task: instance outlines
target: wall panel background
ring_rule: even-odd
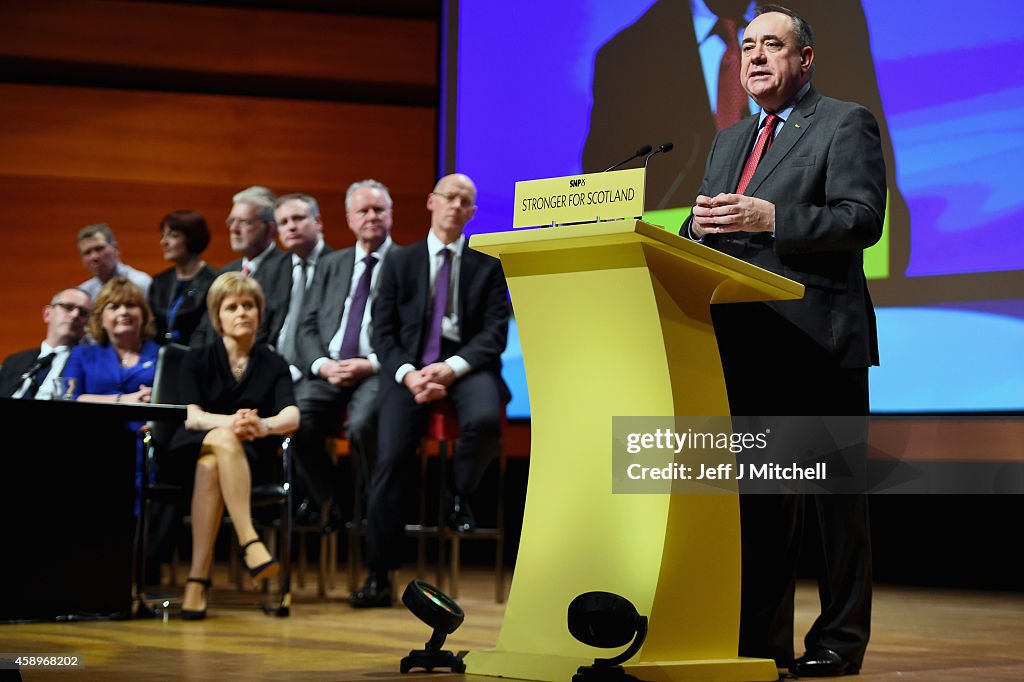
[[[223,223],[234,192],[253,184],[264,184],[278,193],[305,191],[320,199],[327,241],[337,249],[354,241],[345,223],[343,195],[349,183],[371,176],[390,186],[395,203],[395,239],[402,244],[421,237],[426,227],[425,198],[436,178],[438,10],[436,2],[378,2],[368,14],[360,3],[233,3],[229,6],[121,0],[52,0],[41,4],[1,0],[0,9],[0,193],[6,219],[0,224],[0,302],[6,322],[0,341],[0,357],[40,342],[44,332],[40,312],[54,292],[88,278],[77,256],[75,233],[84,224],[107,221],[117,234],[124,261],[153,274],[166,268],[158,246],[160,217],[173,209],[192,208],[204,214],[214,236],[204,258],[217,267],[234,258]]]

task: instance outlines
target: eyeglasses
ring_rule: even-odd
[[[229,228],[233,227],[236,224],[242,228],[247,228],[266,222],[266,221],[259,219],[249,219],[233,218],[230,217],[225,221],[225,225]]]
[[[443,199],[448,203],[455,204],[462,208],[469,208],[474,206],[474,199],[464,195],[453,193],[446,193],[432,192],[430,193]]]
[[[82,316],[87,317],[90,315],[90,309],[86,307],[67,302],[56,302],[50,307],[58,307],[60,308],[69,314],[76,311]]]

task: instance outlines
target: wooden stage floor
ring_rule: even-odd
[[[495,679],[440,673],[399,675],[398,662],[410,649],[422,648],[430,633],[402,604],[392,609],[354,610],[347,605],[345,588],[339,585],[325,601],[315,598],[315,579],[307,578],[306,588],[297,591],[290,619],[267,617],[258,608],[236,604],[239,595],[229,588],[215,588],[209,617],[203,622],[185,622],[181,619],[0,625],[0,653],[76,653],[85,657],[86,668],[74,671],[23,670],[23,680],[126,680],[330,680],[384,682],[428,679],[434,682]],[[880,585],[875,590],[874,635],[859,679],[919,682],[1024,680],[1024,594],[912,588]],[[446,648],[457,650],[489,648],[495,640],[504,607],[493,602],[493,579],[490,571],[474,569],[465,571],[459,601],[467,615],[464,625],[449,637]],[[801,582],[797,599],[797,632],[802,633],[814,617],[817,603],[813,585]]]

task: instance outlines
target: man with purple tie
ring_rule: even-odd
[[[506,345],[510,304],[499,260],[470,249],[463,229],[476,213],[476,187],[470,178],[459,173],[442,177],[425,203],[432,216],[428,237],[398,251],[385,262],[373,311],[373,345],[380,359],[380,453],[372,474],[368,504],[367,550],[368,580],[350,599],[354,607],[391,606],[392,592],[389,572],[400,565],[403,534],[403,515],[414,455],[434,402],[447,398],[459,420],[460,436],[454,455],[454,496],[449,526],[463,533],[476,527],[467,499],[474,491],[485,468],[498,452],[503,407],[510,396],[500,374],[500,357]]]
[[[306,294],[296,336],[296,351],[302,378],[295,386],[297,403],[301,414],[301,425],[293,440],[301,476],[315,511],[331,502],[331,516],[336,523],[340,519],[339,502],[344,476],[325,451],[325,439],[337,430],[347,411],[346,433],[354,456],[360,460],[363,474],[376,457],[377,437],[378,360],[370,341],[371,303],[379,280],[381,265],[394,248],[390,236],[392,224],[392,201],[387,187],[373,179],[354,183],[347,189],[345,202],[347,222],[356,239],[355,246],[323,255]],[[307,501],[298,513],[312,520],[316,515]],[[322,522],[331,523],[331,518],[322,518]]]

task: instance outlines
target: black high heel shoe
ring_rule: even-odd
[[[246,561],[246,552],[249,546],[262,542],[258,537],[241,546],[240,551],[240,557],[251,577],[255,580],[274,577],[278,574],[280,567],[277,560],[273,558],[266,562],[255,567],[250,567]]]
[[[192,577],[188,577],[186,583],[190,582],[202,585],[204,594],[207,598],[207,606],[200,610],[185,609],[181,608],[181,616],[183,620],[188,620],[193,621],[205,619],[207,613],[208,599],[207,593],[211,585],[210,579]]]

